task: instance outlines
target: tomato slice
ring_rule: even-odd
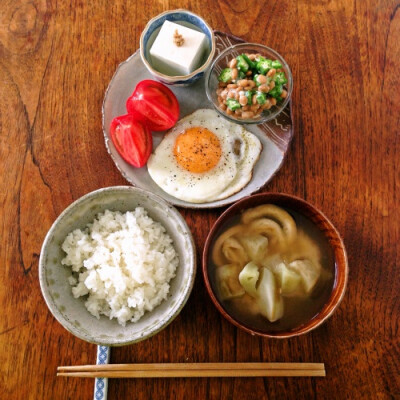
[[[147,126],[137,120],[131,115],[127,114],[114,118],[110,127],[111,137],[115,147],[123,159],[130,164],[136,167],[143,167],[146,163],[152,151],[152,136],[150,131]]]
[[[128,99],[126,103],[126,107],[129,114],[133,115],[137,120],[143,122],[152,131],[161,131],[169,129],[175,125],[179,117],[179,104],[177,99],[173,92],[164,85],[156,81],[150,80],[144,80],[138,83],[133,93]]]

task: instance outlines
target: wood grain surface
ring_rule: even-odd
[[[96,0],[0,0],[0,306],[0,399],[92,399],[94,380],[56,378],[57,365],[94,364],[96,347],[71,336],[50,314],[40,293],[38,277],[38,257],[45,234],[61,211],[74,200],[94,189],[125,183],[105,150],[101,125],[101,106],[105,90],[118,64],[138,48],[140,33],[150,18],[167,9],[187,8],[203,16],[214,29],[232,33],[249,41],[266,44],[281,53],[291,66],[295,81],[293,100],[295,135],[285,165],[264,190],[286,192],[304,198],[323,210],[341,232],[348,251],[350,271],[347,293],[339,309],[327,323],[310,334],[294,339],[278,341],[257,338],[239,330],[222,318],[208,297],[199,272],[190,300],[175,321],[155,337],[136,345],[112,349],[112,363],[191,362],[325,362],[327,378],[251,378],[110,380],[108,399],[400,399],[399,345],[400,295],[399,217],[400,27],[400,2],[387,0],[283,0],[259,1],[196,0],[170,1]],[[221,210],[207,211],[181,210],[195,237],[199,259],[207,233]]]

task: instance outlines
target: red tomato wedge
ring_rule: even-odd
[[[141,167],[145,165],[152,151],[152,136],[150,130],[142,123],[137,120],[130,114],[119,116],[113,119],[110,128],[111,137],[115,147],[123,159],[130,164],[136,167]]]
[[[143,122],[152,131],[161,131],[169,129],[175,125],[179,117],[179,104],[177,99],[173,92],[164,85],[156,81],[150,80],[144,80],[138,83],[132,95],[127,99],[126,106],[128,113],[134,116],[136,120]]]

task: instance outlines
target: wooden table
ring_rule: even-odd
[[[92,399],[93,380],[56,378],[56,366],[95,363],[96,347],[71,336],[50,314],[40,293],[38,277],[38,259],[43,238],[54,220],[72,201],[97,188],[125,184],[104,147],[100,112],[105,90],[117,66],[138,48],[140,33],[150,18],[167,9],[186,7],[206,18],[213,27],[277,49],[291,65],[295,83],[293,101],[295,136],[284,166],[264,190],[285,192],[303,197],[324,211],[342,234],[348,251],[350,273],[347,293],[339,309],[326,324],[306,336],[283,341],[259,339],[239,330],[223,319],[209,299],[199,272],[191,298],[178,318],[161,333],[142,343],[112,350],[111,362],[173,362],[296,361],[325,362],[327,378],[182,379],[110,380],[109,399],[391,399],[400,398],[399,342],[400,240],[399,228],[400,152],[399,124],[400,120],[400,3],[396,1],[292,1],[157,1],[107,0],[89,1],[2,0],[0,7],[0,238],[0,302],[2,310],[0,321],[0,383],[2,399]],[[181,210],[195,237],[199,259],[207,233],[221,210],[207,211]]]

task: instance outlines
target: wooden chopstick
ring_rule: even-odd
[[[285,376],[289,377],[312,376],[325,376],[325,368],[323,363],[167,363],[165,364],[114,364],[98,365],[64,366],[58,367],[58,371],[57,376],[94,378],[98,377],[115,378],[160,378],[183,377],[274,377]]]
[[[120,371],[143,370],[157,370],[162,369],[185,370],[189,369],[194,370],[207,370],[211,369],[215,370],[226,369],[233,369],[237,370],[246,369],[278,369],[289,370],[294,369],[317,370],[324,370],[324,363],[271,363],[255,362],[253,363],[163,363],[141,364],[113,364],[91,365],[69,366],[62,366],[58,367],[58,371],[89,371],[116,370]]]

